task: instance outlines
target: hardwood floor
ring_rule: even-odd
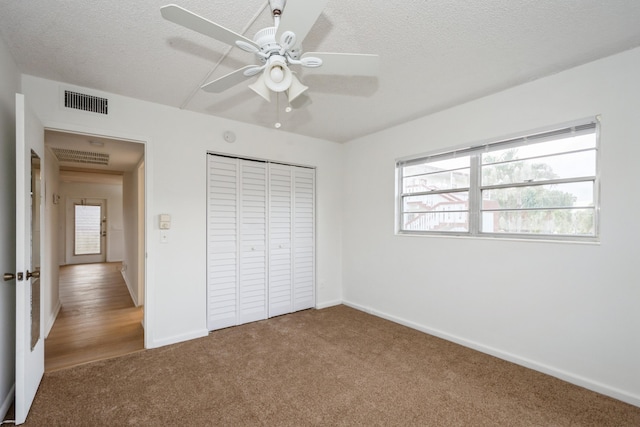
[[[60,268],[59,285],[59,295],[62,306],[53,327],[45,341],[45,373],[83,363],[114,357],[144,349],[144,334],[142,324],[142,307],[135,307],[120,272],[121,263],[101,263],[97,264],[68,265]]]

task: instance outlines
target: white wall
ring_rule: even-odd
[[[5,42],[0,37],[0,218],[0,273],[10,272],[15,273],[16,266],[15,261],[15,94],[21,90],[19,73],[16,65],[9,53]],[[15,280],[7,282],[0,281],[0,419],[2,419],[13,401],[15,374],[14,370],[15,364]]]
[[[637,244],[640,237],[638,175],[640,152],[640,49],[636,49],[539,80],[347,143],[345,152],[344,245],[344,299],[348,303],[374,313],[545,372],[640,406],[640,276]],[[394,235],[395,162],[397,158],[494,138],[600,114],[602,118],[600,159],[602,207],[600,244],[581,244]]]
[[[317,306],[322,307],[339,303],[341,299],[341,211],[343,176],[342,161],[343,145],[240,123],[114,95],[89,91],[109,98],[109,116],[103,116],[61,108],[59,100],[61,83],[23,75],[24,92],[46,127],[98,134],[145,142],[146,161],[147,229],[146,245],[147,255],[147,291],[145,299],[145,341],[148,348],[206,335],[206,152],[212,151],[317,167]],[[161,212],[171,214],[172,226],[168,244],[159,244],[158,216]],[[235,132],[238,138],[234,144],[224,142],[223,133],[228,130]]]
[[[59,189],[61,197],[60,204],[60,223],[64,227],[60,237],[65,239],[65,256],[60,258],[61,264],[73,264],[73,240],[74,236],[73,223],[73,199],[101,199],[106,200],[107,221],[106,252],[106,262],[118,262],[123,260],[124,250],[123,200],[122,177],[112,175],[103,175],[104,183],[96,182],[85,183],[81,182],[60,182]],[[93,177],[101,175],[96,174],[88,174]]]
[[[42,301],[44,305],[44,315],[45,337],[47,337],[54,323],[61,306],[59,296],[59,262],[64,259],[64,253],[60,253],[58,249],[58,242],[64,238],[60,228],[59,214],[64,205],[62,198],[55,204],[53,197],[60,194],[59,187],[59,164],[56,157],[49,149],[45,149],[44,159],[45,165],[45,175],[44,179],[46,184],[45,211],[45,235],[41,236],[44,246],[44,259],[42,265],[44,270],[41,275],[42,285]]]
[[[144,209],[144,205],[139,203],[139,194],[140,186],[138,181],[139,175],[137,167],[135,170],[126,172],[123,176],[123,225],[124,231],[123,264],[122,274],[133,300],[134,304],[137,306],[143,305],[142,291],[145,286],[139,286],[139,262],[140,262],[138,250],[138,240],[140,236],[138,220],[139,216],[139,209]]]

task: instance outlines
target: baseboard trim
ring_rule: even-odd
[[[45,339],[47,338],[56,320],[61,308],[61,303],[59,298],[56,304],[56,306],[49,319],[47,320],[45,334]]]
[[[206,328],[201,330],[195,331],[185,334],[159,339],[154,339],[150,340],[149,345],[145,345],[145,348],[149,349],[152,348],[156,348],[178,343],[208,336],[209,331]]]
[[[0,421],[2,421],[5,417],[12,405],[14,400],[15,394],[15,382],[5,397],[2,402],[2,404],[0,407]]]
[[[121,269],[120,271],[129,293],[135,306],[138,307],[139,305],[137,299],[137,295],[133,291],[125,271]]]
[[[640,396],[635,395],[593,380],[547,365],[488,346],[435,329],[392,315],[355,303],[343,300],[343,304],[350,307],[373,315],[446,340],[493,356],[560,379],[570,383],[613,398],[635,406],[640,407]]]
[[[339,300],[332,300],[334,301],[330,301],[319,303],[317,303],[315,307],[317,309],[323,309],[339,305],[343,304],[343,301]]]

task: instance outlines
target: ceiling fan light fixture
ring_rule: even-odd
[[[292,73],[286,64],[286,61],[284,57],[277,55],[272,55],[269,59],[266,67],[262,75],[264,79],[264,83],[271,91],[278,92],[284,92],[291,86],[293,78]]]
[[[176,5],[172,4],[161,7],[161,14],[164,19],[247,52],[255,54],[260,65],[248,65],[201,86],[207,92],[219,93],[257,74],[257,81],[248,87],[270,103],[271,91],[277,95],[281,92],[285,92],[290,106],[298,108],[311,103],[305,92],[308,88],[296,79],[289,67],[293,65],[309,68],[323,67],[322,74],[351,76],[355,75],[377,76],[379,55],[323,52],[308,52],[303,54],[301,44],[321,14],[328,0],[303,0],[287,3],[287,0],[267,0],[272,13],[274,25],[257,31],[253,39],[249,38]],[[286,4],[286,13],[282,17]]]
[[[275,83],[281,83],[284,79],[284,72],[283,68],[279,66],[276,66],[271,68],[270,73],[270,79]]]
[[[301,83],[296,76],[292,76],[292,81],[290,86],[288,90],[288,100],[290,104],[293,101],[297,98],[309,88]]]
[[[265,75],[263,72],[254,83],[248,86],[252,90],[263,98],[268,102],[270,102],[270,89],[266,86],[265,81]]]

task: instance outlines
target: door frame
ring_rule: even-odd
[[[140,268],[144,274],[143,292],[144,296],[143,324],[144,330],[144,348],[148,349],[156,346],[153,339],[153,328],[155,316],[155,309],[150,302],[154,300],[155,294],[153,286],[153,260],[149,256],[149,235],[153,218],[152,213],[152,194],[153,184],[150,178],[153,174],[152,161],[152,147],[151,138],[138,135],[109,131],[73,124],[48,121],[44,120],[43,123],[45,131],[53,131],[78,134],[102,138],[114,139],[127,142],[143,144],[144,148],[143,158],[144,166],[143,206],[144,212],[144,219],[143,242],[138,241],[138,246],[142,245],[144,254],[141,260]],[[46,155],[51,155],[50,150]]]

